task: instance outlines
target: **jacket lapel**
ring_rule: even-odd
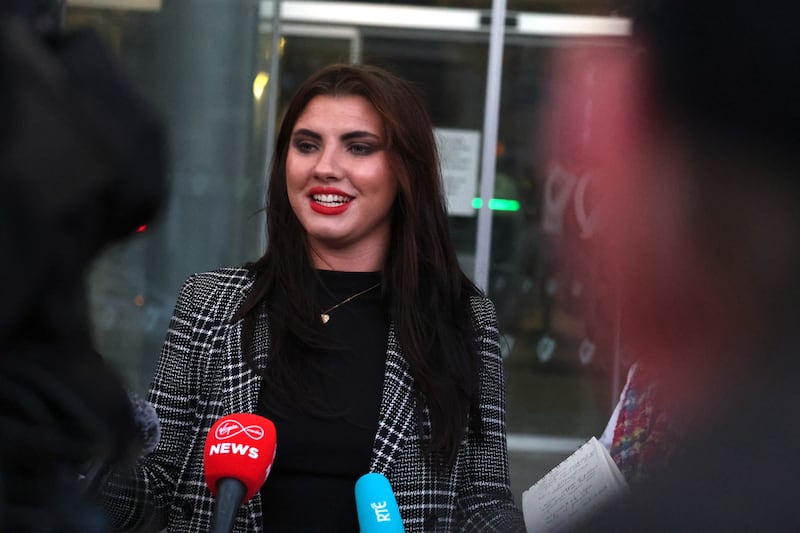
[[[389,332],[383,390],[379,416],[378,428],[373,446],[371,465],[370,470],[388,475],[393,460],[397,454],[403,447],[405,440],[412,432],[414,421],[414,410],[415,400],[413,396],[413,379],[410,374],[408,364],[402,355],[396,336],[394,324],[391,324]]]
[[[222,352],[223,368],[223,380],[226,384],[222,400],[226,413],[253,413],[256,409],[259,397],[262,377],[253,371],[244,359],[242,347],[242,320],[227,326],[227,330],[224,335]],[[268,350],[268,330],[265,319],[262,315],[257,322],[254,333],[254,362],[261,368],[266,362]]]

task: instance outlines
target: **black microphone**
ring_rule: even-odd
[[[141,444],[140,456],[145,456],[152,452],[157,446],[160,440],[161,430],[160,420],[156,411],[152,404],[134,393],[129,393],[129,398],[131,403],[133,419],[138,430]]]
[[[131,413],[137,433],[136,443],[132,447],[132,456],[127,459],[143,457],[154,451],[160,440],[161,428],[159,418],[155,409],[152,404],[130,391],[128,397],[130,403]],[[117,461],[108,457],[92,459],[86,467],[85,472],[79,475],[79,482],[85,492],[92,491],[101,485],[114,465]]]

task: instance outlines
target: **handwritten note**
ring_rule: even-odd
[[[567,531],[577,523],[601,507],[626,494],[628,490],[627,483],[606,449],[594,436],[576,451],[522,494],[522,504],[527,533],[553,533]]]

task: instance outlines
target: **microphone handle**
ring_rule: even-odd
[[[246,488],[245,484],[234,478],[222,478],[218,480],[211,527],[208,533],[231,533],[234,525],[237,512],[243,500],[246,493]]]

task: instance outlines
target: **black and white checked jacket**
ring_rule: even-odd
[[[241,322],[232,324],[228,321],[243,301],[253,282],[245,268],[230,268],[190,276],[181,288],[148,397],[158,412],[162,429],[160,445],[129,472],[112,474],[104,488],[105,503],[116,529],[137,531],[155,508],[159,524],[172,533],[208,532],[214,501],[203,476],[203,446],[210,427],[219,417],[236,412],[254,412],[258,398],[261,379],[243,362],[240,342]],[[413,381],[393,330],[390,326],[384,384],[377,432],[372,452],[371,471],[382,473],[389,479],[397,498],[406,531],[487,531],[510,532],[525,531],[522,517],[510,494],[505,429],[505,390],[495,308],[488,299],[474,297],[471,302],[479,327],[479,347],[482,355],[480,412],[483,419],[483,440],[470,433],[463,439],[453,468],[446,474],[434,475],[421,452],[418,425],[414,412]],[[262,532],[261,499],[258,493],[239,510],[234,531],[238,533]],[[266,320],[260,320],[256,330],[256,362],[263,365],[268,351],[269,332]],[[429,430],[428,417],[423,417],[425,430]]]

